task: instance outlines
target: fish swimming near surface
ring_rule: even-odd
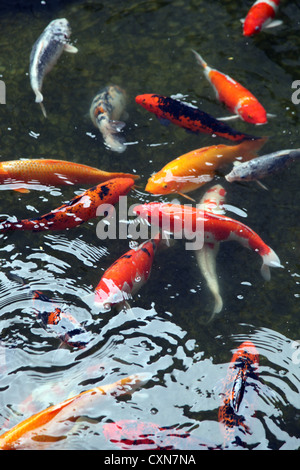
[[[166,194],[175,193],[183,195],[197,189],[213,179],[219,170],[235,160],[247,161],[257,156],[257,151],[263,146],[267,139],[262,137],[262,139],[250,141],[245,141],[237,145],[230,146],[222,144],[205,147],[191,151],[183,155],[178,157],[165,165],[161,170],[149,178],[145,190],[153,194]]]
[[[19,192],[28,193],[30,186],[34,187],[35,184],[50,185],[58,186],[80,184],[95,185],[114,178],[127,178],[138,179],[140,176],[128,173],[103,171],[93,167],[79,163],[53,159],[22,159],[0,162],[0,185],[9,185],[9,188]]]
[[[128,251],[113,263],[105,272],[101,278],[95,290],[95,295],[94,302],[97,307],[100,307],[101,311],[105,312],[110,310],[112,306],[117,305],[121,306],[127,303],[145,283],[149,279],[155,253],[161,239],[160,234],[154,237],[154,238],[144,242],[137,247]]]
[[[113,151],[120,153],[124,152],[126,148],[124,135],[120,134],[125,125],[125,122],[118,120],[124,116],[125,116],[126,94],[124,90],[118,86],[114,85],[110,85],[101,90],[93,99],[90,109],[90,116],[93,123],[99,130],[103,137],[104,143]]]
[[[257,0],[252,6],[247,14],[245,19],[241,20],[243,24],[243,36],[251,36],[258,33],[263,30],[281,25],[283,21],[279,20],[273,20],[276,14],[281,0]]]
[[[64,17],[60,19],[56,19],[50,22],[33,46],[30,56],[30,64],[29,73],[31,86],[36,96],[35,101],[41,105],[41,110],[46,118],[46,111],[43,102],[43,96],[41,92],[45,75],[52,69],[63,52],[77,53],[78,49],[69,42],[71,31],[69,23]]]
[[[133,391],[142,386],[149,380],[149,374],[134,374],[119,380],[114,383],[93,388],[67,399],[60,403],[49,407],[31,416],[18,424],[0,436],[0,449],[5,450],[24,449],[30,449],[50,447],[53,443],[66,438],[67,431],[74,426],[74,422],[88,410],[92,406],[99,406],[98,400],[103,396],[110,395],[116,397],[132,393]]]
[[[208,286],[214,297],[215,302],[211,320],[212,320],[217,313],[220,313],[223,307],[223,301],[220,292],[216,267],[216,258],[219,250],[220,242],[216,241],[217,242],[203,243],[203,247],[195,252],[196,259],[202,273],[206,280]],[[196,208],[222,215],[225,215],[224,203],[225,201],[226,191],[221,185],[217,184],[209,189],[207,191],[201,199]]]
[[[248,181],[259,180],[271,175],[276,172],[282,170],[300,157],[300,149],[291,149],[287,150],[283,150],[264,155],[247,162],[238,162],[233,168],[225,177],[228,182],[241,181]]]
[[[211,68],[197,52],[193,51],[196,57],[197,62],[204,68],[204,75],[213,87],[215,91],[217,99],[221,102],[225,104],[228,109],[235,115],[233,117],[239,117],[245,122],[253,124],[263,124],[267,123],[267,114],[265,109],[253,94],[238,82],[229,76],[215,69]]]
[[[36,218],[30,219],[24,219],[15,221],[7,219],[0,222],[0,232],[23,230],[28,230],[36,232],[48,230],[62,230],[76,227],[91,219],[96,217],[98,207],[103,204],[108,204],[115,205],[119,200],[119,196],[124,196],[130,191],[134,184],[133,178],[114,178],[91,188],[76,196],[67,203],[48,213]]]
[[[217,119],[198,108],[175,99],[157,94],[144,94],[136,96],[136,103],[153,113],[160,119],[170,121],[176,125],[196,133],[202,133],[216,135],[225,139],[237,142],[241,142],[245,140],[252,140],[260,138],[240,132],[232,128],[225,123]]]
[[[203,237],[203,243],[212,243],[230,241],[236,241],[260,255],[263,261],[261,273],[265,280],[270,280],[270,272],[269,267],[281,267],[279,259],[275,252],[261,239],[259,235],[246,225],[236,220],[223,215],[216,214],[187,205],[155,202],[151,203],[138,205],[133,208],[133,212],[137,215],[149,221],[150,224],[160,227],[161,230],[170,232],[179,236],[191,239],[196,236],[197,230]]]
[[[237,443],[236,433],[239,427],[244,433],[251,433],[245,418],[240,412],[242,407],[242,403],[246,403],[245,409],[253,409],[253,403],[248,403],[247,391],[247,387],[255,388],[256,384],[253,380],[258,380],[258,375],[257,371],[259,363],[259,356],[257,350],[251,341],[245,341],[238,347],[231,360],[225,380],[224,387],[222,394],[222,404],[219,408],[218,414],[218,418],[224,438],[224,448]]]

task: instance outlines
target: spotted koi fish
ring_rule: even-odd
[[[159,234],[156,237],[141,244],[136,248],[131,249],[114,262],[105,272],[95,290],[95,295],[94,304],[104,312],[110,310],[113,305],[122,305],[132,298],[136,293],[145,283],[149,279],[155,253],[161,239]]]
[[[259,138],[235,130],[223,122],[214,118],[214,117],[195,107],[175,99],[156,94],[142,94],[144,95],[139,95],[135,98],[136,102],[149,111],[155,114],[160,119],[164,119],[170,121],[174,124],[196,133],[201,132],[207,134],[213,134],[232,141],[239,142],[246,140],[251,140]]]
[[[103,137],[105,144],[112,150],[121,153],[126,150],[125,139],[120,133],[126,124],[119,120],[124,114],[124,111],[126,103],[126,96],[125,91],[118,86],[114,85],[110,85],[101,90],[93,99],[90,109],[90,116],[93,123],[99,130]]]
[[[62,160],[48,159],[23,159],[17,160],[5,161],[0,163],[0,184],[5,185],[10,185],[11,189],[19,192],[28,193],[30,185],[37,184],[60,186],[67,185],[80,184],[95,185],[114,178],[127,178],[138,179],[139,176],[128,173],[108,172],[86,165]]]
[[[251,36],[258,33],[263,30],[269,28],[275,27],[281,25],[283,21],[277,20],[273,20],[277,12],[279,6],[280,0],[257,0],[252,6],[249,11],[245,19],[242,20],[243,26],[243,32],[244,36]]]
[[[155,194],[165,194],[176,193],[189,198],[186,194],[197,189],[213,179],[218,171],[230,163],[237,161],[247,161],[257,156],[257,151],[266,143],[266,138],[252,141],[248,140],[239,144],[230,146],[221,144],[202,148],[191,151],[176,158],[168,163],[160,170],[149,178],[145,190],[150,193]]]
[[[242,428],[245,432],[250,433],[250,429],[245,422],[245,417],[239,413],[242,402],[247,400],[245,396],[246,387],[250,385],[248,380],[252,378],[257,380],[257,370],[259,362],[259,356],[254,344],[250,341],[245,341],[237,349],[232,358],[227,374],[222,395],[222,404],[219,409],[218,414],[218,418],[224,438],[224,447],[228,447],[229,445],[233,444],[236,439],[236,432],[238,427]]]
[[[45,75],[51,70],[56,63],[58,59],[64,51],[72,53],[77,53],[78,49],[70,44],[69,41],[71,33],[69,22],[64,18],[54,20],[48,25],[33,46],[30,56],[30,66],[29,73],[31,86],[36,96],[35,101],[40,104],[43,113],[46,118],[46,112],[43,103],[43,96],[41,91]]]
[[[253,94],[238,82],[227,75],[215,69],[211,68],[197,52],[193,50],[197,61],[204,69],[204,75],[213,87],[215,91],[217,99],[221,102],[224,103],[229,110],[244,121],[253,124],[263,124],[267,123],[267,114],[264,108]]]
[[[49,230],[62,230],[72,228],[78,226],[87,221],[96,217],[97,213],[97,208],[102,204],[109,204],[113,205],[117,203],[120,195],[126,195],[134,185],[134,180],[131,178],[115,178],[91,188],[70,200],[69,202],[50,212],[35,219],[23,219],[15,222],[7,220],[0,223],[0,232],[23,230],[30,230],[34,232]]]
[[[36,305],[38,310],[37,317],[41,322],[46,331],[51,331],[54,335],[60,339],[62,343],[74,348],[84,349],[90,341],[90,337],[85,329],[71,314],[65,312],[57,305],[41,292],[37,290],[33,292],[33,297],[34,305]],[[49,305],[50,309],[45,309],[45,305]]]
[[[4,450],[25,449],[31,449],[43,447],[49,447],[53,442],[58,441],[65,437],[67,430],[74,425],[74,423],[85,411],[90,406],[97,406],[99,398],[105,395],[110,395],[117,397],[126,394],[130,394],[136,389],[142,386],[149,378],[149,374],[134,374],[111,384],[98,387],[85,391],[62,402],[37,413],[13,427],[0,436],[0,449]]]
[[[228,241],[235,241],[259,254],[263,260],[263,264],[261,270],[262,275],[266,280],[270,280],[270,272],[269,267],[281,267],[278,255],[248,226],[234,219],[228,217],[192,207],[174,204],[154,202],[149,204],[138,205],[133,208],[133,212],[163,230],[191,239],[196,236],[196,231],[203,233],[203,243],[212,243]]]

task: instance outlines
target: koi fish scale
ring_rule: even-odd
[[[126,195],[134,185],[134,180],[130,178],[116,178],[89,189],[80,195],[75,197],[69,202],[50,212],[35,219],[25,219],[14,222],[4,221],[0,224],[0,231],[25,230],[30,230],[35,232],[47,230],[62,230],[72,228],[80,225],[87,221],[96,217],[97,208],[102,204],[111,204],[113,205],[117,203],[121,195]]]
[[[153,113],[159,118],[168,120],[179,126],[191,131],[198,133],[201,132],[208,134],[214,134],[229,140],[239,142],[246,140],[252,140],[258,138],[253,136],[236,131],[224,123],[216,119],[207,113],[197,108],[171,98],[156,94],[145,94],[143,95],[138,95],[135,100],[139,104],[149,111]]]

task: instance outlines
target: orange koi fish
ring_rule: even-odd
[[[196,57],[197,62],[204,68],[204,75],[213,87],[215,91],[217,99],[226,105],[229,110],[246,122],[253,124],[263,124],[267,123],[267,113],[263,107],[253,94],[235,80],[229,76],[209,67],[200,55],[195,51],[193,51]]]
[[[236,160],[247,161],[257,156],[256,152],[263,146],[267,139],[262,137],[262,139],[251,141],[246,141],[234,146],[221,145],[215,145],[194,150],[176,158],[167,164],[158,172],[149,178],[145,190],[150,193],[155,194],[165,194],[176,193],[182,195],[195,190],[213,179],[219,169],[228,164]]]
[[[11,221],[7,220],[0,223],[0,232],[20,230],[30,230],[34,232],[49,230],[62,230],[75,227],[87,221],[96,217],[97,213],[97,208],[102,204],[115,204],[119,201],[119,196],[127,194],[134,185],[134,180],[131,178],[115,178],[86,190],[80,195],[76,196],[67,203],[52,211],[35,219],[25,219],[17,221]]]
[[[41,322],[44,328],[48,331],[50,331],[56,336],[65,344],[71,347],[74,347],[82,349],[86,347],[90,340],[90,337],[85,329],[72,315],[63,311],[63,310],[40,291],[34,291],[33,293],[34,305],[38,301],[38,310],[37,317]],[[45,309],[44,304],[50,304],[50,309]]]
[[[245,19],[242,20],[243,26],[243,32],[244,36],[251,36],[258,33],[262,30],[280,25],[283,22],[279,20],[273,20],[277,12],[279,6],[280,0],[257,0],[252,6],[249,11]]]
[[[149,111],[153,113],[160,119],[168,120],[177,125],[191,131],[197,133],[201,132],[207,134],[213,134],[232,141],[240,142],[244,140],[251,140],[259,138],[235,130],[223,122],[214,118],[214,117],[203,111],[193,106],[172,98],[156,94],[145,94],[136,96],[135,101]]]
[[[137,179],[139,176],[127,173],[109,172],[104,171],[82,164],[62,160],[48,159],[24,159],[0,162],[0,184],[7,184],[12,185],[12,189],[21,192],[29,192],[30,184],[38,183],[46,185],[61,185],[84,184],[95,185],[113,178],[128,178]]]
[[[114,383],[95,388],[85,391],[62,402],[37,413],[18,424],[0,436],[0,449],[6,450],[38,448],[42,443],[45,447],[64,438],[68,428],[72,427],[74,423],[85,411],[90,406],[96,406],[100,397],[108,394],[114,396],[118,396],[131,393],[137,388],[143,385],[149,379],[148,374],[135,374],[122,379]]]
[[[233,356],[228,370],[222,395],[222,404],[219,409],[218,418],[225,441],[223,445],[227,446],[235,442],[235,434],[237,427],[241,427],[245,432],[249,433],[250,429],[245,422],[245,418],[239,412],[242,401],[245,401],[245,390],[247,385],[250,386],[249,379],[253,378],[257,380],[257,368],[259,364],[259,356],[254,344],[250,341],[244,341],[238,348]]]
[[[149,240],[130,250],[123,255],[110,266],[105,272],[95,290],[95,304],[101,308],[101,311],[109,311],[113,305],[126,303],[127,300],[131,299],[149,278],[155,253],[160,241],[160,234],[153,239]]]
[[[203,243],[212,243],[228,241],[237,241],[242,245],[256,252],[262,257],[263,263],[261,273],[266,280],[270,280],[270,275],[269,266],[274,267],[280,267],[280,262],[278,257],[274,251],[250,228],[246,225],[234,219],[228,217],[192,207],[175,204],[154,202],[152,203],[138,205],[133,208],[134,213],[149,221],[153,225],[160,227],[161,230],[170,232],[191,239],[196,236],[196,231],[203,235]]]

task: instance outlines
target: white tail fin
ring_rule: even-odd
[[[268,281],[271,279],[271,276],[269,267],[283,267],[280,263],[280,262],[279,258],[275,252],[271,249],[271,251],[267,254],[262,256],[263,260],[263,264],[261,268],[261,273],[264,279]]]
[[[194,54],[198,63],[204,68],[208,67],[207,66],[207,64],[200,54],[196,52],[196,51],[192,49],[192,51]]]

